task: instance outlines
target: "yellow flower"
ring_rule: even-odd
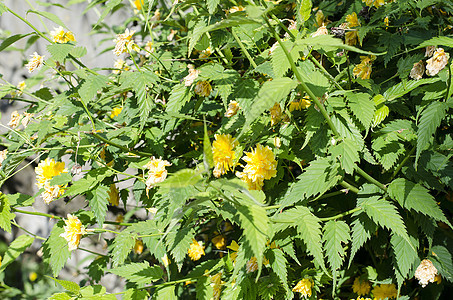
[[[346,16],[346,22],[348,22],[349,27],[356,27],[360,26],[360,23],[355,12],[354,12],[351,14]]]
[[[305,278],[305,279],[300,280],[297,284],[292,290],[293,292],[297,292],[301,293],[301,296],[305,298],[310,298],[312,294],[312,288],[314,284],[313,283],[311,279],[309,279]]]
[[[437,274],[435,277],[434,283],[435,281],[438,285],[439,284],[442,282],[442,278],[440,274]]]
[[[117,70],[115,70],[112,71],[113,74],[118,74],[122,72],[122,70],[126,71],[130,70],[129,66],[125,64],[127,63],[122,59],[117,59],[119,60],[116,60],[113,67]]]
[[[357,44],[358,38],[358,32],[355,30],[350,30],[352,31],[347,31],[345,34],[345,41],[347,45],[349,45],[353,46]]]
[[[185,77],[184,78],[185,86],[187,87],[192,85],[194,81],[198,76],[200,72],[199,70],[196,70],[192,64],[190,64],[187,66],[189,70],[189,74]]]
[[[255,257],[253,257],[247,261],[246,265],[246,269],[247,273],[255,272],[258,268],[257,258]]]
[[[76,216],[69,214],[68,213],[66,221],[64,219],[65,224],[64,228],[65,232],[59,235],[64,238],[65,238],[68,243],[68,247],[69,251],[71,251],[77,249],[80,242],[81,236],[87,233],[84,226]]]
[[[231,246],[227,246],[228,250],[229,249],[234,251],[231,253],[230,252],[230,257],[232,262],[235,263],[237,257],[237,253],[239,249],[239,246],[236,241],[233,240],[230,245]]]
[[[0,266],[1,268],[2,261],[2,257],[0,255]]]
[[[67,173],[67,170],[65,168],[65,163],[63,162],[56,162],[52,159],[47,158],[43,161],[41,161],[35,169],[35,170],[37,177],[37,184],[39,188],[43,188],[46,182],[50,181],[53,177],[58,175],[62,173]]]
[[[209,47],[204,50],[203,49],[199,55],[200,60],[201,59],[205,59],[209,57],[212,53],[212,51],[211,47]]]
[[[424,287],[430,282],[435,282],[436,278],[436,276],[438,273],[437,269],[434,266],[432,262],[428,259],[424,259],[417,268],[415,272],[415,278],[419,280],[419,284],[423,287]]]
[[[425,67],[423,62],[421,59],[420,61],[414,64],[413,67],[410,72],[410,77],[413,79],[418,80],[422,78],[425,71]]]
[[[110,117],[113,118],[119,115],[121,112],[123,108],[121,107],[115,107],[114,109],[113,107],[112,113],[111,111]]]
[[[29,279],[32,283],[33,282],[37,279],[38,276],[36,272],[31,272],[29,275]]]
[[[143,252],[144,246],[142,241],[137,239],[135,242],[134,249],[134,253],[137,254],[141,254]]]
[[[240,108],[238,102],[234,101],[230,101],[228,105],[228,108],[224,116],[229,118],[237,114],[237,113]]]
[[[358,276],[357,278],[355,278],[353,285],[353,292],[361,296],[365,295],[369,293],[371,289],[371,286],[368,280],[363,280],[362,282]]]
[[[327,29],[326,26],[323,25],[318,28],[316,32],[312,33],[311,36],[314,37],[322,35],[327,35],[329,34]]]
[[[257,144],[256,148],[250,152],[246,152],[246,154],[242,159],[248,163],[243,170],[243,172],[237,172],[236,175],[248,184],[249,189],[256,190],[260,190],[264,183],[264,181],[276,176],[277,170],[276,172],[277,163],[274,157],[274,155],[270,147],[268,146],[265,147],[260,144]]]
[[[24,115],[21,121],[21,123],[24,127],[25,128],[26,128],[30,121],[30,119],[35,115],[31,113],[24,112]]]
[[[271,126],[272,126],[276,125],[281,119],[282,117],[282,112],[281,107],[279,103],[275,103],[273,107],[271,109],[270,107],[271,121]]]
[[[397,296],[397,290],[394,284],[382,284],[378,286],[376,286],[374,287],[372,293],[375,299],[378,300],[387,298],[391,299],[392,298],[396,298]]]
[[[308,96],[304,96],[304,97],[297,101],[292,101],[289,106],[289,111],[291,112],[295,110],[300,110],[305,109],[311,106],[311,101],[310,101]]]
[[[21,116],[20,115],[17,111],[13,111],[11,114],[10,120],[8,124],[7,125],[13,128],[17,127],[19,124]]]
[[[389,24],[389,19],[387,15],[384,19],[384,23],[386,27],[386,30],[388,28]]]
[[[383,5],[385,4],[385,0],[362,0],[366,5],[371,7],[372,5],[376,7],[377,8],[378,8]]]
[[[1,167],[4,160],[6,159],[8,151],[9,150],[5,149],[1,151],[0,152],[0,167]]]
[[[56,28],[55,27],[53,31],[49,32],[53,39],[53,42],[58,43],[66,43],[70,41],[75,41],[75,38],[72,32],[70,31],[65,32],[63,28],[64,27],[59,26],[61,27]]]
[[[123,53],[127,52],[128,48],[130,51],[134,45],[134,43],[132,39],[132,37],[135,32],[134,30],[130,31],[128,30],[127,28],[123,34],[118,34],[115,40],[113,41],[116,43],[115,47],[113,51],[116,56],[118,56],[122,54]]]
[[[434,76],[435,75],[447,65],[449,57],[449,54],[444,52],[444,48],[437,48],[435,52],[431,58],[426,61],[427,62],[426,69],[426,74],[430,76]]]
[[[170,165],[172,164],[165,160],[160,159],[162,158],[157,159],[153,157],[152,157],[150,162],[147,163],[146,168],[148,168],[148,178],[146,181],[146,189],[147,191],[151,188],[157,183],[163,182],[166,178],[167,177],[167,173],[166,166],[172,166]]]
[[[161,258],[165,267],[168,267],[171,261],[170,260],[167,255],[166,253],[162,258]]]
[[[108,198],[109,203],[115,206],[118,206],[119,204],[119,192],[115,184],[111,184],[110,186],[110,190],[108,191],[109,199]]]
[[[194,90],[197,95],[207,97],[209,96],[212,90],[212,88],[209,82],[207,81],[198,81],[196,85]]]
[[[26,86],[25,82],[24,81],[20,81],[22,82],[19,82],[16,88],[16,90],[12,91],[11,94],[12,97],[17,97],[21,96]]]
[[[213,173],[215,177],[220,177],[220,175],[225,174],[234,167],[234,162],[236,157],[235,154],[234,149],[238,144],[238,142],[228,134],[227,135],[221,134],[215,134],[215,140],[212,145],[213,155],[214,162],[215,166]]]
[[[225,236],[222,235],[217,232],[215,232],[216,236],[211,240],[214,245],[217,249],[224,249],[226,245],[226,241]]]
[[[362,79],[369,79],[371,74],[372,68],[372,60],[373,62],[375,60],[375,56],[371,55],[373,56],[360,56],[361,61],[353,70],[353,74],[355,77],[359,77]]]
[[[200,245],[194,238],[191,244],[190,245],[190,249],[189,247],[188,254],[189,256],[192,261],[196,261],[200,259],[202,255],[205,255],[204,248],[204,246]]]
[[[370,298],[357,297],[357,299],[350,299],[353,300],[374,300]]]
[[[35,51],[33,55],[31,55],[32,57],[29,61],[25,66],[28,69],[29,73],[33,73],[32,72],[43,64],[43,60],[44,56],[41,56],[36,52]]]
[[[47,204],[49,204],[64,194],[65,190],[64,186],[56,185],[51,186],[49,182],[50,181],[46,181],[44,185],[44,191],[42,194],[43,201]]]
[[[168,41],[172,41],[174,38],[177,32],[177,30],[175,30],[171,29],[170,33],[167,37],[167,38]]]
[[[211,285],[213,288],[213,300],[218,300],[220,297],[222,285],[226,282],[224,282],[221,280],[222,272],[220,272],[213,276],[211,276]]]
[[[137,9],[137,10],[141,10],[141,9],[144,4],[144,2],[143,2],[144,0],[134,0],[133,4],[134,4]]]
[[[246,9],[242,6],[234,6],[230,8],[228,12],[231,13],[240,12],[238,11],[243,11]]]

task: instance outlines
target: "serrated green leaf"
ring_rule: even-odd
[[[154,281],[161,279],[163,275],[163,270],[158,266],[149,267],[149,262],[145,261],[141,263],[132,263],[121,266],[114,269],[109,270],[109,272],[115,274],[124,278],[131,282],[139,284],[148,284]]]
[[[74,196],[85,192],[93,189],[96,185],[107,177],[113,175],[113,171],[106,167],[100,167],[102,168],[93,169],[88,172],[87,173],[84,178],[80,179],[72,184],[73,185],[68,188],[64,196]]]
[[[369,128],[372,122],[375,111],[376,110],[374,102],[370,99],[370,95],[365,93],[354,93],[350,92],[345,94],[348,100],[348,104],[352,112],[357,118],[363,126],[367,129]]]
[[[167,104],[166,109],[167,112],[176,112],[174,113],[180,112],[181,108],[189,101],[190,101],[192,95],[191,94],[189,88],[184,86],[183,84],[179,84],[179,85],[174,86],[171,91],[170,94]]]
[[[445,36],[437,36],[439,37],[434,37],[430,39],[425,41],[419,45],[416,49],[421,48],[423,48],[429,46],[446,46],[452,48],[453,48],[453,38]],[[432,5],[432,3],[430,3],[426,6]]]
[[[272,67],[275,77],[283,77],[290,68],[290,64],[280,44],[278,44],[276,48],[272,51],[271,56]],[[294,43],[290,41],[284,41],[283,44],[290,54],[295,63],[300,57],[299,53],[300,49],[294,47]]]
[[[415,165],[417,165],[418,160],[422,151],[426,149],[430,142],[431,138],[436,131],[436,129],[440,126],[441,122],[445,117],[448,109],[448,104],[444,102],[434,101],[427,108],[423,110],[419,121],[417,135],[418,135],[417,144]]]
[[[213,155],[211,143],[209,139],[206,123],[206,121],[204,121],[204,130],[203,149],[203,159],[205,167],[206,172],[210,173],[210,167],[211,169],[214,165]]]
[[[80,96],[85,102],[86,103],[88,103],[97,95],[98,91],[102,90],[103,88],[107,86],[108,81],[108,77],[103,75],[91,75],[83,82],[78,91]]]
[[[57,293],[55,294],[53,294],[50,298],[49,296],[48,300],[70,300],[74,297],[71,296],[67,293]]]
[[[351,254],[348,267],[350,266],[356,253],[371,237],[375,233],[377,229],[376,225],[366,214],[361,212],[357,217],[352,223],[352,239]]]
[[[105,18],[115,7],[116,6],[121,3],[121,0],[111,0],[110,2],[109,0],[105,6],[106,7],[105,9],[99,17],[99,18],[95,25],[93,25],[93,31]]]
[[[164,181],[156,185],[167,188],[181,188],[189,186],[194,185],[200,181],[201,179],[202,181],[202,176],[200,172],[196,170],[190,169],[183,169],[176,172],[170,176]]]
[[[302,0],[297,2],[298,4],[298,13],[300,17],[302,25],[303,24],[310,18],[312,7],[312,1],[310,0]]]
[[[64,280],[60,280],[55,278],[49,277],[59,284],[68,291],[77,295],[78,295],[80,291],[80,287],[77,283],[70,281]]]
[[[32,34],[34,33],[30,33],[28,34],[16,34],[9,37],[4,40],[3,41],[0,45],[0,51],[2,51],[12,44],[19,40]]]
[[[18,237],[13,241],[11,243],[4,254],[1,262],[0,271],[1,272],[10,264],[22,253],[33,243],[34,239],[33,237],[26,235],[21,235]]]
[[[59,273],[64,266],[67,260],[71,254],[68,248],[68,243],[64,238],[59,235],[65,232],[63,228],[64,222],[60,221],[56,224],[55,224],[48,239],[44,243],[42,248],[43,250],[43,258],[45,262],[49,263],[53,272],[53,276],[57,277]]]
[[[105,218],[108,204],[109,196],[108,192],[111,190],[107,186],[100,184],[93,190],[87,193],[87,200],[89,201],[90,207],[94,214],[96,218],[98,224],[102,227]]]
[[[453,255],[447,247],[440,245],[436,245],[432,247],[428,257],[433,263],[436,268],[442,276],[442,279],[445,279],[451,283],[453,280]],[[451,246],[450,249],[451,251]]]
[[[422,85],[426,84],[430,84],[439,81],[439,78],[425,78],[427,79],[413,80],[409,80],[401,82],[393,86],[385,91],[383,95],[386,101],[391,101],[395,99],[399,98],[415,89],[416,88]]]
[[[109,257],[103,256],[105,257],[99,257],[93,260],[89,266],[87,267],[88,271],[88,274],[93,281],[98,282],[99,282],[104,274],[107,267],[107,263],[111,260],[110,259]]]
[[[134,246],[136,238],[136,234],[131,233],[127,228],[119,233],[115,238],[113,242],[113,248],[112,252],[113,266],[116,267],[124,263],[128,255]]]
[[[270,249],[270,250],[266,252],[266,257],[269,261],[272,269],[278,277],[279,278],[281,283],[285,288],[287,290],[288,290],[287,279],[287,261],[283,252],[279,249]]]
[[[59,17],[52,13],[45,11],[28,10],[26,14],[32,13],[37,14],[44,17],[61,26],[65,28],[66,29],[68,29],[61,19]]]
[[[122,300],[145,300],[149,299],[149,294],[148,292],[144,290],[132,289],[128,289],[123,295],[123,296]]]
[[[161,299],[176,300],[178,299],[175,294],[175,285],[170,285],[159,288],[158,288],[153,296],[153,300],[159,300]]]
[[[416,250],[411,245],[417,245],[417,241],[414,237],[410,237],[412,243],[408,243],[405,239],[398,235],[392,235],[390,242],[392,246],[394,257],[396,263],[395,270],[398,273],[396,277],[406,279],[410,271],[414,266],[414,265],[419,259]],[[403,282],[397,279],[399,287]]]
[[[176,264],[177,264],[179,269],[181,269],[183,261],[187,254],[191,244],[194,238],[194,233],[193,228],[180,228],[175,231],[172,231],[167,235],[166,240],[167,247],[170,251],[175,260]]]
[[[358,53],[369,55],[382,55],[385,53],[376,53],[365,51],[355,47],[344,44],[344,43],[341,39],[333,37],[332,35],[321,35],[313,37],[309,36],[305,38],[296,40],[297,46],[306,47],[311,47],[315,50],[332,51],[339,49],[344,49]]]
[[[217,10],[217,6],[219,5],[220,1],[221,0],[206,0],[209,14],[213,15],[212,14]]]
[[[73,49],[74,45],[67,43],[69,44],[51,44],[46,46],[47,49],[51,55],[54,60],[61,62],[63,62],[69,54]]]
[[[389,113],[389,109],[388,106],[384,105],[379,105],[376,110],[373,117],[372,127],[376,127],[378,125],[387,117]]]
[[[29,206],[33,204],[35,200],[35,197],[33,196],[17,193],[15,194],[9,194],[5,195],[11,207],[24,207]],[[0,200],[2,196],[0,194]]]
[[[351,139],[346,138],[341,142],[331,148],[330,152],[332,156],[338,158],[341,166],[344,171],[348,174],[352,174],[354,171],[356,163],[360,160],[358,150],[355,143]]]
[[[429,194],[429,191],[420,184],[416,184],[403,178],[396,178],[388,187],[389,196],[398,201],[401,206],[409,210],[413,209],[415,211],[423,214],[436,220],[441,221],[452,226],[440,208],[437,204],[433,196]]]
[[[86,55],[87,54],[87,50],[86,47],[78,46],[80,47],[75,47],[71,50],[70,54],[74,57],[76,58],[80,58]]]
[[[335,185],[341,177],[339,174],[339,164],[334,162],[329,158],[320,158],[311,162],[309,167],[306,168],[304,173],[301,174],[297,179],[298,181],[291,186],[281,203],[282,207],[285,207],[306,199],[313,196],[324,193]]]
[[[7,232],[11,232],[11,220],[15,218],[15,214],[10,212],[12,211],[11,210],[9,202],[7,196],[2,193],[0,193],[0,227]]]
[[[195,25],[190,36],[188,50],[188,57],[191,55],[192,51],[196,44],[204,33],[207,27],[207,25],[204,17],[201,17]]]

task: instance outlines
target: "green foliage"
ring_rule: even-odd
[[[146,261],[142,263],[133,263],[127,264],[110,270],[108,271],[119,276],[123,277],[130,282],[141,284],[148,284],[159,279],[163,276],[163,272],[161,268],[157,266],[151,267],[149,265]]]
[[[68,248],[67,242],[60,234],[64,233],[63,224],[62,222],[57,222],[59,223],[55,224],[48,239],[44,243],[42,247],[43,253],[43,258],[45,262],[49,264],[52,270],[54,277],[58,276],[59,273],[64,266],[67,260],[71,254]]]
[[[35,238],[25,235],[21,235],[18,237],[13,241],[11,243],[6,251],[3,256],[0,268],[0,272],[2,271],[10,264],[22,253],[33,243],[34,239]]]

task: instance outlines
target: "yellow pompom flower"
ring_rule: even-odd
[[[353,292],[359,295],[360,296],[366,295],[370,292],[371,288],[371,286],[368,280],[363,280],[362,282],[358,276],[357,278],[355,278],[353,285]]]
[[[190,249],[189,247],[188,254],[189,256],[192,261],[196,261],[200,259],[202,255],[205,255],[204,248],[204,246],[200,245],[194,238],[191,244],[190,245]]]
[[[382,285],[375,286],[372,291],[373,297],[377,300],[388,298],[390,299],[398,297],[397,296],[397,290],[394,284],[380,284]]]
[[[129,30],[127,28],[123,34],[118,34],[115,40],[113,41],[116,43],[113,51],[116,56],[118,56],[122,54],[123,53],[127,52],[128,48],[130,50],[133,48],[134,44],[132,37],[135,32],[134,30],[130,31]]]
[[[156,184],[162,182],[166,179],[167,175],[167,172],[166,167],[172,165],[169,162],[160,158],[158,159],[152,157],[150,162],[146,163],[146,168],[148,168],[148,177],[146,181],[146,189],[147,191],[151,188]]]
[[[62,173],[67,173],[67,170],[65,168],[65,163],[63,162],[57,162],[53,159],[46,158],[43,162],[42,160],[35,169],[35,170],[38,188],[43,188],[46,182],[50,181],[53,177],[61,174]]]
[[[69,214],[68,213],[66,221],[64,219],[65,224],[64,228],[65,232],[59,235],[64,238],[65,238],[68,243],[68,247],[69,251],[73,251],[73,250],[77,249],[80,242],[82,236],[87,233],[86,229],[78,218],[79,217]]]
[[[226,134],[215,134],[215,140],[212,145],[214,163],[215,167],[213,173],[215,177],[219,177],[223,174],[230,170],[234,167],[234,162],[236,158],[234,150],[235,147],[238,146],[238,142],[230,134],[224,135]]]
[[[119,192],[115,184],[111,184],[110,186],[110,190],[108,192],[109,198],[108,200],[111,205],[118,206],[119,204]]]
[[[33,55],[31,55],[32,57],[29,61],[25,66],[28,70],[29,73],[33,73],[32,72],[43,64],[43,60],[44,56],[41,56],[36,52],[35,51]]]
[[[376,57],[372,55],[370,56],[360,56],[361,61],[353,70],[353,74],[355,77],[359,77],[362,79],[369,79],[372,71],[372,63],[376,58]]]
[[[19,125],[21,116],[20,115],[18,112],[19,111],[14,111],[11,113],[10,120],[7,125],[13,128],[17,127]]]
[[[307,299],[311,297],[312,293],[312,288],[314,284],[313,283],[311,279],[306,278],[301,280],[297,283],[297,285],[291,290],[294,292],[300,292],[302,297]]]
[[[30,274],[29,272],[29,280],[32,282],[36,281],[36,280],[38,276],[39,275],[35,272],[31,272]]]
[[[143,252],[144,246],[142,241],[140,240],[136,240],[135,242],[134,249],[134,253],[137,254],[141,254]]]
[[[49,32],[53,39],[53,42],[58,43],[66,43],[71,41],[75,41],[75,38],[72,32],[70,31],[65,32],[63,28],[64,27],[59,26],[61,27],[56,28],[55,27],[53,31]]]
[[[255,257],[253,257],[247,261],[246,266],[246,272],[249,273],[255,272],[258,268],[257,258]]]
[[[21,83],[20,81],[16,87],[16,90],[12,91],[11,94],[12,97],[17,97],[21,96],[23,92],[25,89],[26,85],[25,81],[21,81]]]
[[[207,81],[198,81],[194,89],[195,93],[200,96],[208,97],[210,94],[212,90],[212,88],[209,82]]]
[[[242,159],[248,163],[243,170],[243,172],[237,172],[236,175],[248,184],[249,189],[254,190],[260,190],[264,183],[264,181],[276,176],[277,172],[276,170],[277,166],[277,163],[274,157],[274,154],[269,146],[262,146],[261,144],[257,144],[256,148],[250,152],[246,152],[244,157]]]
[[[47,180],[44,185],[44,191],[42,194],[43,201],[47,204],[49,204],[55,200],[56,199],[63,195],[65,191],[64,187],[59,185],[55,185],[51,186],[49,182]]]
[[[114,62],[114,66],[113,67],[117,70],[113,70],[112,73],[115,74],[120,74],[123,70],[126,71],[130,70],[129,66],[126,63],[123,59],[118,59]]]

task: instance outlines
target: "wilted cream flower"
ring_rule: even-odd
[[[353,292],[359,295],[360,296],[366,295],[370,292],[371,288],[370,282],[367,280],[363,280],[362,282],[359,277],[355,278],[352,288],[353,286]]]
[[[212,88],[209,82],[207,81],[198,81],[196,85],[194,90],[196,94],[200,96],[207,97],[209,96],[212,90]]]
[[[122,59],[117,59],[114,64],[114,68],[117,69],[112,71],[113,74],[118,74],[122,72],[122,70],[126,71],[130,70],[129,66],[125,64],[127,63]]]
[[[82,235],[86,234],[87,233],[84,226],[78,218],[79,217],[69,214],[68,213],[66,221],[64,219],[65,224],[64,228],[65,232],[59,235],[62,237],[66,239],[68,243],[68,247],[69,251],[72,251],[78,248]]]
[[[66,43],[70,41],[75,41],[75,38],[72,32],[70,31],[65,32],[63,28],[61,26],[57,28],[53,28],[55,29],[49,33],[52,37],[54,42],[57,43]]]
[[[9,150],[5,149],[1,151],[0,152],[0,169],[1,167],[3,162],[6,158],[8,151]]]
[[[190,64],[187,66],[189,70],[189,74],[185,77],[184,78],[185,86],[187,87],[192,85],[194,81],[198,76],[200,72],[199,70],[196,70],[192,64]]]
[[[119,204],[119,192],[115,184],[111,184],[108,192],[109,198],[108,200],[111,205],[118,206]]]
[[[327,35],[329,34],[327,29],[325,25],[323,25],[318,28],[316,32],[312,33],[311,36],[314,37],[322,35]]]
[[[271,122],[271,126],[273,126],[277,124],[282,118],[282,112],[281,107],[279,103],[275,103],[273,107],[271,109],[270,107]]]
[[[425,49],[425,57],[431,57],[434,53],[436,51],[436,47],[434,46],[427,46]]]
[[[297,285],[291,290],[294,292],[300,292],[302,297],[307,299],[311,297],[312,293],[312,288],[314,284],[313,283],[311,279],[306,278],[301,280],[297,283]]]
[[[8,124],[7,125],[13,128],[17,127],[19,124],[21,116],[20,115],[17,111],[13,111],[11,114],[11,118]]]
[[[135,30],[129,31],[128,27],[123,34],[118,34],[116,39],[113,41],[116,43],[115,47],[113,51],[116,56],[118,56],[122,54],[123,53],[127,52],[128,49],[131,50],[134,44],[132,37],[135,32]]]
[[[232,101],[229,102],[227,111],[226,111],[224,116],[229,118],[237,114],[238,110],[240,109],[239,105],[237,101],[232,100]]]
[[[377,58],[373,55],[369,56],[360,56],[361,61],[353,70],[353,74],[355,77],[359,77],[362,79],[369,79],[371,74],[372,68],[372,62]]]
[[[240,6],[235,6],[231,7],[228,11],[229,13],[233,13],[241,11],[245,11],[245,8],[244,7],[239,5]]]
[[[64,194],[65,190],[64,187],[63,187],[59,185],[55,185],[51,186],[49,182],[47,180],[44,185],[44,191],[42,194],[43,201],[47,204],[49,204]]]
[[[415,272],[415,278],[419,280],[419,284],[423,287],[424,287],[430,282],[435,282],[438,271],[437,270],[433,264],[429,259],[424,259],[417,268]]]
[[[276,170],[277,166],[277,163],[274,157],[274,155],[270,147],[268,146],[265,147],[260,144],[257,144],[257,147],[250,152],[246,152],[244,157],[242,159],[248,163],[243,170],[243,172],[236,172],[236,176],[240,178],[242,181],[246,182],[250,190],[261,190],[262,186],[264,185],[264,181],[276,176],[277,172]]]
[[[234,149],[238,144],[237,140],[233,138],[230,134],[224,135],[226,134],[215,134],[215,140],[212,145],[213,154],[213,158],[215,167],[213,173],[215,177],[219,177],[227,172],[233,168],[236,157]]]
[[[159,9],[156,9],[155,13],[154,14],[150,19],[151,22],[156,22],[160,20],[160,18],[161,14]]]
[[[169,162],[160,158],[158,159],[152,157],[150,162],[147,163],[146,168],[148,168],[148,178],[146,181],[146,192],[156,184],[164,181],[165,180],[167,176],[167,172],[166,167],[172,165]]]
[[[194,238],[191,244],[190,245],[190,249],[189,247],[188,254],[189,256],[192,261],[196,261],[200,259],[202,255],[205,255],[204,248],[204,246],[200,245]]]
[[[30,121],[30,119],[35,115],[31,113],[24,112],[24,115],[21,121],[21,123],[24,127],[25,128],[26,128]]]
[[[420,62],[414,63],[413,67],[410,72],[410,77],[413,79],[417,80],[421,79],[425,71],[425,67],[423,62],[422,60],[418,61]]]
[[[255,272],[258,268],[258,264],[257,259],[256,257],[253,257],[247,261],[246,266],[246,272],[249,273]]]
[[[23,81],[21,81],[21,83],[20,81],[16,87],[17,89],[11,92],[11,96],[13,97],[17,97],[21,96],[26,86],[25,82]]]
[[[29,73],[33,73],[32,72],[43,64],[43,60],[44,56],[40,56],[37,52],[34,52],[31,59],[29,61],[25,66],[28,69]]]
[[[444,52],[444,48],[437,48],[437,49],[431,58],[426,61],[427,62],[426,69],[426,74],[430,76],[434,76],[435,75],[447,65],[449,57],[449,53]]]

